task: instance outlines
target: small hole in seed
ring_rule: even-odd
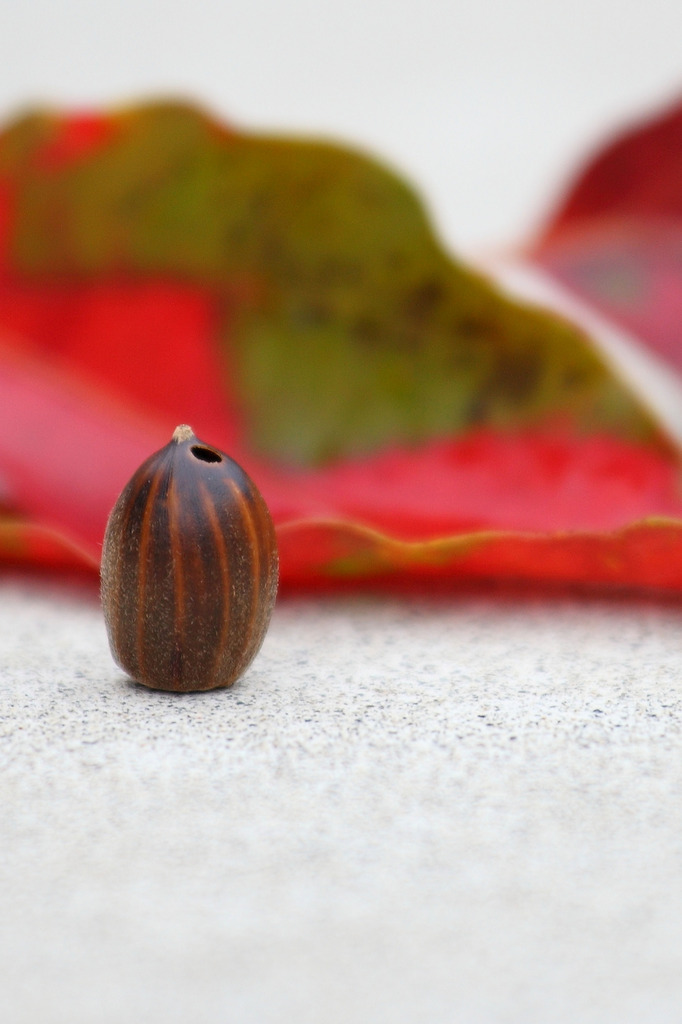
[[[195,445],[191,447],[191,451],[195,458],[208,463],[218,463],[222,461],[221,455],[211,449]]]

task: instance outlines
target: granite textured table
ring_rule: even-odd
[[[637,601],[473,595],[438,599],[367,598],[281,601],[261,655],[233,690],[185,697],[149,692],[131,683],[112,665],[95,592],[6,577],[0,586],[0,839],[0,989],[4,1024],[176,1024],[453,1024],[583,1024],[674,1024],[682,1019],[682,607]]]

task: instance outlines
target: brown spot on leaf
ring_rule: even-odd
[[[521,405],[529,402],[540,385],[543,372],[543,364],[536,349],[511,352],[502,350],[496,353],[494,363],[484,389],[488,394],[513,405]]]
[[[411,321],[416,324],[422,325],[431,319],[436,309],[442,302],[445,297],[445,288],[439,280],[434,278],[425,280],[408,292],[403,307],[404,315]]]

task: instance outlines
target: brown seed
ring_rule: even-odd
[[[112,654],[117,663],[138,682],[155,689],[184,692],[229,686],[246,669],[260,648],[271,617],[278,583],[278,558],[274,527],[264,499],[243,469],[223,452],[197,439],[189,426],[177,426],[170,443],[147,459],[128,482],[111,512],[105,534],[101,565],[102,603]]]

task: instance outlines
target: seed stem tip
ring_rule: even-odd
[[[178,444],[192,439],[194,435],[192,428],[184,423],[176,427],[172,436],[172,440]]]

